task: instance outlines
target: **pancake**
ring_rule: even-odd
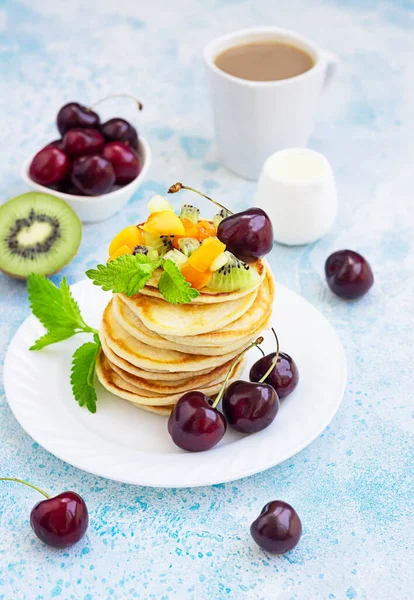
[[[124,381],[155,394],[164,394],[181,392],[182,393],[191,388],[199,388],[205,386],[209,386],[223,380],[233,361],[230,361],[219,367],[213,369],[208,373],[183,380],[177,380],[173,374],[170,375],[168,382],[162,381],[146,380],[145,378],[139,377],[121,368],[106,356],[107,359],[113,371],[120,375]]]
[[[226,354],[235,351],[240,351],[252,340],[252,336],[248,336],[234,343],[229,343],[225,346],[203,347],[198,344],[193,346],[181,344],[177,341],[170,340],[163,337],[147,328],[142,322],[131,310],[125,302],[123,302],[120,296],[115,295],[112,300],[112,310],[115,320],[136,339],[144,343],[153,347],[173,350],[190,354],[209,355],[214,356]]]
[[[123,381],[121,377],[113,371],[102,350],[98,357],[96,368],[97,377],[101,384],[109,391],[114,394],[131,402],[140,408],[151,407],[161,407],[166,410],[170,407],[174,406],[183,394],[181,393],[150,397],[142,395],[141,390]],[[217,383],[216,385],[203,388],[197,388],[198,391],[202,391],[208,395],[214,395],[218,393],[221,387],[221,383]],[[245,364],[241,360],[235,368],[230,381],[233,381],[239,378]],[[193,386],[188,389],[195,389]]]
[[[122,299],[149,329],[161,335],[168,335],[181,336],[196,335],[217,330],[236,320],[246,312],[254,302],[258,292],[255,290],[244,297],[226,302],[196,305],[192,303],[184,304],[171,304],[161,299],[149,297],[139,293],[131,297],[122,295]]]
[[[268,268],[266,278],[262,284],[258,289],[256,299],[245,313],[236,320],[222,328],[218,330],[194,336],[174,335],[162,335],[167,339],[173,342],[194,347],[232,347],[232,344],[241,343],[239,340],[254,339],[255,335],[267,327],[270,322],[275,288],[273,276]]]
[[[204,375],[209,375],[212,369],[204,369],[197,371],[185,371],[172,373],[170,372],[155,371],[140,369],[115,353],[106,343],[104,338],[102,336],[101,341],[102,348],[109,361],[123,370],[131,374],[144,379],[150,382],[170,381],[179,382],[188,382]]]
[[[200,295],[191,301],[191,305],[200,304],[205,304],[226,302],[231,300],[235,300],[245,296],[257,289],[265,277],[266,271],[269,267],[266,261],[262,259],[251,265],[250,268],[254,268],[259,274],[261,278],[256,287],[241,291],[240,290],[231,292],[218,292],[215,290],[205,287],[200,290]],[[164,299],[158,289],[158,283],[163,271],[162,269],[156,269],[148,283],[140,290],[140,294],[160,299]]]
[[[216,356],[206,356],[194,354],[187,354],[166,349],[155,348],[136,339],[117,322],[113,315],[111,299],[104,312],[99,335],[114,352],[132,364],[142,369],[154,371],[167,371],[171,372],[194,371],[207,368],[211,369],[227,362],[237,354],[237,350],[224,355]],[[222,305],[205,305],[214,308]],[[158,300],[152,298],[152,302],[164,302]],[[196,308],[201,309],[206,308],[201,305]],[[234,302],[242,302],[246,299],[241,299]],[[172,309],[176,307],[169,305]]]

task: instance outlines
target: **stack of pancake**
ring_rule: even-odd
[[[143,409],[161,415],[168,415],[179,398],[187,391],[198,390],[213,398],[217,394],[234,359],[244,349],[269,325],[274,295],[274,283],[272,273],[264,260],[256,262],[254,266],[261,276],[261,282],[257,288],[241,292],[218,293],[206,288],[202,289],[200,295],[189,304],[170,304],[163,299],[157,288],[157,274],[136,296],[130,297],[120,294],[115,294],[104,311],[100,333],[102,348],[97,364],[98,379],[107,390]],[[243,369],[243,359],[234,368],[230,382],[239,378]]]

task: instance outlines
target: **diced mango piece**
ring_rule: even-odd
[[[185,236],[185,229],[183,224],[179,217],[174,212],[168,211],[162,211],[160,212],[155,212],[150,214],[146,222],[141,227],[142,229],[152,235],[160,236],[163,235],[178,235]]]
[[[142,235],[140,231],[137,226],[128,226],[119,232],[113,239],[109,247],[109,257],[119,248],[125,245],[129,247],[132,250],[138,245],[142,244]]]
[[[184,226],[185,232],[184,236],[175,236],[173,242],[173,247],[178,249],[178,240],[183,237],[189,237],[196,238],[197,240],[198,232],[198,228],[196,224],[187,219],[181,219],[183,226]]]
[[[148,210],[150,213],[168,211],[175,212],[172,206],[163,196],[159,195],[155,195],[150,200],[147,205]]]
[[[188,259],[189,264],[196,269],[201,272],[207,271],[218,256],[223,253],[226,247],[217,237],[210,237],[205,239],[201,245]]]
[[[197,224],[198,233],[195,237],[200,241],[212,236],[216,236],[216,229],[214,225],[210,221],[206,220],[200,220]]]
[[[133,254],[133,249],[126,245],[123,245],[116,249],[109,257],[107,262],[109,262],[119,257],[120,256],[127,254]]]
[[[201,272],[194,268],[188,262],[183,265],[181,272],[184,277],[191,285],[195,289],[199,290],[207,285],[210,280],[212,276],[212,272],[210,271]]]

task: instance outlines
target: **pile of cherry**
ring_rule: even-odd
[[[102,124],[99,115],[91,109],[72,101],[61,108],[57,116],[57,125],[61,138],[50,143],[35,155],[29,167],[29,176],[36,182],[51,189],[71,194],[93,196],[101,195],[116,190],[134,180],[141,170],[141,163],[138,151],[138,135],[136,129],[126,120],[119,118],[113,118]],[[138,103],[140,110],[142,105]]]

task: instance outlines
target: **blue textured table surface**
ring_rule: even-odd
[[[217,600],[222,598],[279,600],[354,599],[411,599],[413,595],[412,482],[413,259],[414,11],[412,1],[341,0],[279,2],[260,0],[187,0],[140,2],[129,0],[90,2],[78,0],[7,0],[0,10],[2,77],[0,83],[2,142],[0,146],[0,202],[26,190],[18,175],[24,158],[55,136],[54,118],[59,107],[70,99],[88,103],[115,91],[132,91],[146,106],[137,123],[153,149],[153,163],[146,182],[122,213],[104,223],[86,226],[79,256],[63,271],[71,283],[81,279],[85,270],[105,258],[108,239],[122,227],[143,217],[146,200],[178,179],[204,190],[235,209],[251,203],[256,184],[238,179],[218,164],[200,55],[203,45],[216,35],[250,25],[273,24],[295,29],[341,55],[339,76],[321,102],[311,146],[325,153],[334,167],[339,188],[340,214],[331,233],[313,246],[289,249],[276,245],[270,259],[276,278],[310,300],[334,325],[345,345],[349,366],[349,380],[342,406],[329,427],[312,445],[282,465],[242,481],[200,489],[172,490],[148,489],[110,482],[72,468],[43,450],[21,429],[8,407],[0,381],[0,473],[25,478],[50,491],[76,490],[85,498],[90,510],[90,527],[83,541],[69,551],[56,551],[42,545],[31,532],[27,517],[38,495],[24,487],[2,482],[0,490],[0,600],[132,598]],[[267,501],[280,497],[294,504],[304,522],[304,534],[300,545],[285,557],[273,558],[260,551],[250,539],[249,524]],[[361,251],[374,267],[376,282],[368,297],[348,304],[332,296],[323,279],[324,260],[331,251],[346,247]],[[17,327],[29,313],[25,285],[0,276],[0,362]],[[102,108],[101,115],[138,117],[132,104],[119,102]]]

